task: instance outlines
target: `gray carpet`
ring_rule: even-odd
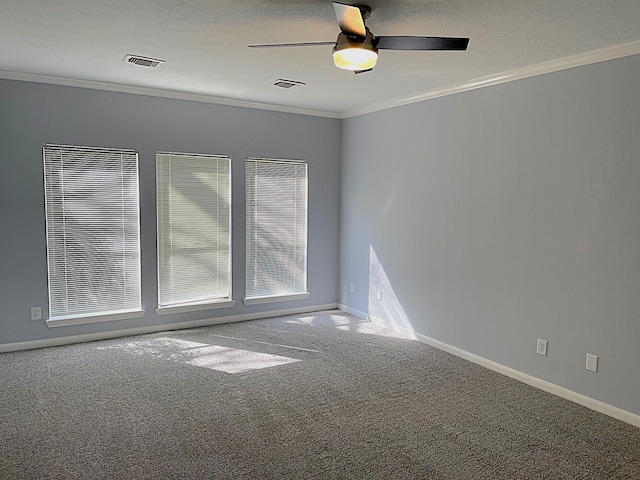
[[[535,389],[415,341],[390,336],[388,332],[341,312],[330,311],[0,355],[0,479],[401,479],[640,479],[640,429],[636,428]]]

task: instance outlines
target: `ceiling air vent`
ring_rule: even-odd
[[[147,57],[136,55],[127,54],[122,61],[126,62],[141,66],[146,67],[154,68],[161,64],[165,62],[164,60]]]
[[[273,84],[275,86],[280,88],[289,89],[298,86],[303,86],[307,84],[306,83],[292,80],[281,79],[277,79]]]

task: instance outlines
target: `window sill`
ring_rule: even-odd
[[[226,300],[222,301],[209,303],[187,304],[160,307],[156,308],[156,314],[161,315],[172,314],[206,310],[224,308],[229,308],[235,306],[235,300]]]
[[[143,317],[145,310],[135,310],[133,311],[129,311],[91,315],[80,315],[61,317],[51,318],[46,320],[47,326],[51,328],[77,325],[101,322],[121,320]]]
[[[280,302],[297,300],[309,298],[310,292],[304,292],[302,293],[284,295],[257,297],[245,298],[243,301],[245,305],[252,305],[268,303]]]

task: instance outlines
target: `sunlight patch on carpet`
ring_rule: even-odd
[[[299,325],[305,325],[318,327],[332,327],[338,330],[380,336],[413,339],[413,335],[409,335],[404,331],[395,331],[384,324],[356,318],[356,317],[338,314],[332,314],[330,315],[308,315],[284,320],[284,323]]]
[[[119,349],[131,354],[149,356],[160,359],[223,372],[235,374],[260,369],[283,365],[300,361],[299,359],[253,351],[212,345],[184,340],[164,337],[159,338],[133,341],[107,347],[98,347],[102,349]]]

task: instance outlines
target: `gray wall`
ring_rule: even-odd
[[[340,120],[91,90],[0,80],[0,344],[53,338],[196,320],[336,303],[338,295],[339,187]],[[43,314],[48,310],[42,151],[44,143],[130,148],[139,151],[140,174],[142,274],[142,301],[146,312],[144,318],[49,329],[43,321],[30,321],[30,306],[43,306]],[[237,302],[234,308],[182,314],[157,316],[155,204],[155,154],[157,150],[230,155],[232,159],[233,297]],[[244,160],[248,156],[302,159],[309,163],[309,218],[308,277],[309,299],[245,307],[241,301],[245,288],[245,257]]]
[[[640,380],[638,354],[640,342],[640,56],[634,56],[426,101],[345,120],[343,124],[341,179],[341,303],[403,326],[412,326],[416,332],[604,402],[640,415]],[[589,373],[584,368],[587,351],[600,356],[599,373]],[[536,338],[549,340],[548,357],[535,355]],[[383,290],[383,302],[377,301],[377,289]],[[349,283],[355,283],[355,293],[350,293]]]

